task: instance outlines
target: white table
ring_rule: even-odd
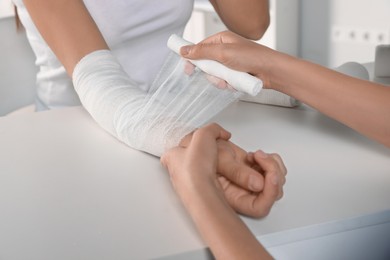
[[[0,118],[0,259],[144,259],[157,258],[178,259],[203,259],[208,257],[204,245],[170,185],[169,178],[157,158],[129,148],[99,128],[81,107]],[[284,198],[275,205],[269,216],[261,220],[243,218],[253,232],[278,259],[341,259],[346,256],[363,257],[374,252],[377,257],[390,256],[390,150],[366,138],[346,127],[314,111],[281,108],[241,102],[232,106],[217,117],[216,121],[233,133],[233,141],[248,150],[262,149],[268,152],[278,152],[283,158],[289,170]]]

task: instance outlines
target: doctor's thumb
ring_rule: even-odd
[[[195,60],[204,59],[212,60],[215,59],[215,54],[212,52],[215,52],[215,48],[214,48],[209,44],[198,44],[194,45],[189,45],[181,47],[180,52],[183,58]]]
[[[230,60],[234,57],[234,52],[233,54],[232,49],[222,44],[204,43],[199,43],[199,44],[183,46],[180,50],[181,57],[191,60],[213,60],[219,62],[223,64],[228,64]]]
[[[190,45],[185,46],[181,47],[180,52],[180,53],[183,57],[187,57],[189,54],[192,48],[192,46]]]

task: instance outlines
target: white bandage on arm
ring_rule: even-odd
[[[165,143],[168,137],[157,131],[163,128],[148,129],[148,121],[153,120],[153,115],[148,115],[145,117],[142,113],[147,98],[147,94],[138,88],[136,82],[132,81],[124,71],[116,59],[109,50],[100,50],[91,53],[84,57],[76,66],[73,73],[73,81],[75,89],[78,94],[83,105],[99,125],[123,142],[136,149],[142,150],[155,155],[160,156],[165,148]],[[183,136],[179,136],[177,140],[168,140],[176,146]]]
[[[84,107],[99,124],[104,129],[131,147],[159,156],[167,149],[177,145],[186,134],[201,126],[231,103],[241,97],[241,92],[217,89],[204,76],[204,72],[197,70],[190,76],[184,73],[185,62],[176,55],[170,55],[148,93],[139,89],[136,83],[130,79],[116,59],[109,50],[99,50],[86,55],[76,66],[73,73],[73,83],[76,90]]]

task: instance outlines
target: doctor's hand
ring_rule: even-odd
[[[274,202],[281,197],[283,193],[282,189],[285,182],[286,169],[278,156],[274,155],[267,155],[262,152],[251,153],[247,153],[239,147],[228,141],[230,134],[216,124],[213,124],[197,130],[191,135],[187,136],[180,146],[172,149],[168,151],[162,156],[161,161],[169,170],[172,182],[178,194],[185,201],[189,200],[184,197],[191,197],[190,192],[194,186],[198,188],[196,192],[202,192],[202,185],[208,185],[212,184],[214,188],[220,191],[232,208],[238,212],[253,217],[261,217],[268,214]],[[221,133],[219,136],[214,133]]]
[[[181,54],[184,58],[196,60],[201,59],[215,60],[233,69],[249,73],[259,78],[263,81],[265,88],[271,88],[272,66],[282,54],[275,51],[269,48],[244,38],[230,31],[226,31],[211,36],[195,45],[185,46],[181,48]]]

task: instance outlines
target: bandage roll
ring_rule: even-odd
[[[237,90],[248,94],[252,96],[256,96],[262,88],[263,84],[261,80],[247,73],[236,71],[231,69],[216,61],[212,60],[188,60],[202,70],[210,75],[215,76],[224,80]],[[186,45],[192,45],[193,43],[189,42],[178,36],[174,34],[175,35],[171,35],[167,43],[168,47],[175,52],[180,55],[180,48]]]

